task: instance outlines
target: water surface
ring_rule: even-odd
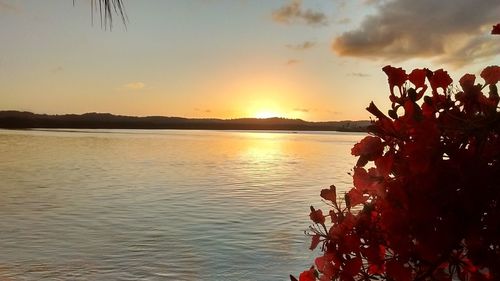
[[[297,273],[309,267],[315,255],[308,250],[309,240],[302,232],[308,227],[309,205],[324,206],[318,192],[334,182],[340,190],[349,188],[352,183],[348,173],[356,161],[350,154],[351,146],[362,138],[363,134],[327,132],[322,133],[146,130],[62,130],[14,131],[0,130],[0,280],[260,280],[264,281],[287,280],[290,273]]]

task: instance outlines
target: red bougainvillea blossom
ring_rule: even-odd
[[[334,185],[322,190],[320,195],[329,206],[329,211],[311,208],[310,217],[314,224],[310,229],[311,249],[320,247],[322,255],[315,259],[314,266],[299,275],[299,281],[356,280],[391,280],[395,281],[428,280],[446,281],[457,280],[465,281],[500,280],[500,125],[499,98],[497,85],[500,80],[500,66],[488,66],[480,73],[482,80],[471,74],[465,74],[459,81],[461,89],[451,87],[452,79],[445,70],[415,69],[408,74],[401,68],[387,66],[382,69],[388,76],[391,106],[387,116],[372,103],[366,109],[376,117],[369,128],[369,135],[356,144],[350,152],[359,158],[353,170],[353,187],[345,195],[338,194]]]

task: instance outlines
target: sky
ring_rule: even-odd
[[[128,21],[126,26],[115,16],[112,30],[101,28],[97,14],[92,24],[90,0],[50,0],[0,0],[0,110],[18,110],[52,114],[99,112],[138,116],[177,116],[203,118],[279,117],[296,118],[312,121],[370,119],[370,114],[365,109],[372,100],[382,109],[388,106],[387,76],[380,69],[387,64],[410,70],[414,68],[447,69],[456,82],[465,73],[479,74],[484,67],[500,63],[500,36],[490,36],[491,26],[500,21],[500,1],[494,0],[275,0],[124,0]]]

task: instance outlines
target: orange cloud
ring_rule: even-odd
[[[315,46],[316,44],[316,43],[309,41],[305,41],[305,42],[298,44],[294,45],[290,44],[287,44],[286,47],[293,50],[306,50],[311,48]]]
[[[279,23],[291,24],[292,23],[305,23],[309,25],[327,25],[328,21],[326,15],[321,12],[318,12],[310,10],[304,10],[301,6],[302,3],[301,0],[293,0],[292,2],[286,5],[281,7],[273,12],[272,15],[273,20]]]

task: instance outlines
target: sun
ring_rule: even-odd
[[[260,110],[262,111],[258,111],[254,114],[255,118],[263,119],[277,117],[283,117],[282,114],[280,114],[274,111],[268,110]]]
[[[277,99],[267,98],[269,99],[253,99],[252,101],[245,104],[246,110],[246,116],[254,118],[262,119],[273,118],[275,117],[280,118],[289,118],[289,115],[282,102]]]

